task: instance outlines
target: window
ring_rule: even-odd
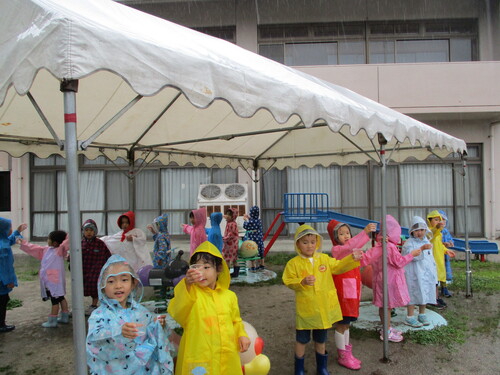
[[[11,190],[10,175],[10,171],[2,171],[0,174],[0,211],[11,211]]]
[[[285,25],[259,26],[259,51],[261,55],[289,66],[383,63],[439,62],[462,61],[472,61],[477,59],[476,47],[478,35],[476,19],[461,20],[366,22]]]

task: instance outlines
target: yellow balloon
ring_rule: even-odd
[[[259,354],[250,362],[244,365],[244,375],[267,375],[269,372],[271,367],[269,358],[263,354]]]

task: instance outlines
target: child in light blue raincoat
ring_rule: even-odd
[[[173,374],[173,362],[171,354],[173,347],[168,338],[170,331],[165,325],[164,316],[156,319],[152,313],[139,303],[142,296],[142,286],[139,278],[125,259],[118,255],[112,255],[102,269],[98,282],[100,306],[92,312],[88,322],[89,327],[87,338],[87,362],[91,375],[118,374],[122,375],[133,374]]]
[[[410,302],[407,307],[407,317],[404,324],[417,328],[430,324],[425,314],[426,308],[426,304],[436,304],[437,269],[432,250],[432,246],[428,238],[433,236],[424,219],[418,216],[414,216],[412,222],[409,232],[411,237],[404,243],[402,250],[403,257],[416,249],[421,249],[422,251],[420,255],[414,257],[412,261],[405,266],[405,276],[410,298]],[[415,305],[418,305],[419,313],[417,319],[414,316]]]
[[[446,226],[448,222],[447,214],[442,210],[438,210],[446,224],[442,231],[441,230],[443,244],[448,248],[450,248],[454,246],[453,238]],[[451,269],[450,256],[447,254],[445,254],[445,258],[446,280],[447,284],[451,284],[453,280],[452,267]],[[448,297],[452,296],[451,292],[448,291],[447,287],[443,287],[441,292],[443,296]]]
[[[168,215],[166,213],[154,219],[153,224],[147,226],[148,228],[153,234],[154,245],[153,250],[153,268],[163,269],[169,264],[173,257],[170,240],[170,236],[168,230]]]
[[[223,242],[223,237],[221,231],[220,224],[224,215],[220,212],[215,212],[210,215],[210,219],[211,227],[208,231],[208,241],[214,245],[222,254]]]

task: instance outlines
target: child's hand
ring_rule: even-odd
[[[26,223],[22,223],[24,224],[19,225],[17,229],[18,232],[21,232],[27,229],[28,225]]]
[[[11,289],[15,287],[14,283],[9,283],[8,285],[7,283],[7,288],[10,288]]]
[[[150,232],[154,234],[153,227],[151,224],[148,224],[146,227]]]
[[[127,235],[126,237],[127,241],[133,241],[133,238],[136,236],[129,234],[131,235]]]
[[[447,249],[446,253],[450,258],[454,258],[456,257],[456,253],[453,250]]]
[[[422,249],[420,248],[413,250],[411,253],[413,256],[414,257],[421,255]]]
[[[158,321],[162,327],[163,328],[165,328],[166,322],[165,318],[167,317],[164,315],[159,315],[158,317],[157,315],[156,321]]]
[[[361,260],[361,259],[363,255],[363,251],[359,249],[354,249],[352,253],[353,259],[357,261]]]
[[[138,327],[144,326],[142,325],[144,324],[132,323],[126,323],[122,325],[122,335],[126,338],[130,339],[134,339],[139,336],[139,331]]]
[[[364,229],[364,230],[368,235],[371,232],[375,232],[376,230],[376,224],[374,223],[369,223]]]
[[[248,221],[249,219],[249,215],[248,214],[244,214],[243,217],[245,221]]]
[[[301,281],[302,286],[303,285],[313,286],[315,282],[315,277],[314,275],[310,275],[306,277]]]
[[[202,275],[200,271],[196,269],[191,268],[187,271],[185,279],[187,284],[190,285],[195,283],[201,280],[202,279]]]
[[[446,246],[444,247],[450,248],[448,247],[453,247],[454,245],[455,244],[451,241],[446,242],[442,243]]]
[[[238,338],[239,347],[239,351],[241,352],[245,352],[247,351],[249,347],[251,342],[249,338],[245,336],[242,336]]]
[[[430,244],[426,244],[422,246],[421,245],[421,250],[423,250],[432,249],[432,245]]]
[[[17,238],[16,241],[17,244],[20,245],[21,245],[23,240],[21,238]]]

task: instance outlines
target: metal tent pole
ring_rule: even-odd
[[[67,183],[67,189],[68,211],[71,257],[72,301],[72,315],[74,335],[73,339],[75,375],[84,375],[88,374],[86,362],[86,337],[83,295],[83,275],[82,270],[80,216],[78,172],[77,152],[78,148],[76,129],[77,122],[76,117],[76,93],[78,89],[78,80],[62,80],[60,88],[64,97],[65,144]]]
[[[387,266],[387,244],[385,240],[387,234],[386,215],[387,211],[386,204],[386,168],[387,162],[385,156],[385,146],[387,141],[383,135],[379,133],[378,136],[378,140],[380,147],[381,179],[381,217],[382,241],[382,257],[383,279],[383,356],[382,361],[387,362],[389,361],[389,355],[388,332],[389,328],[388,303]]]
[[[469,195],[469,181],[467,167],[467,155],[462,153],[463,179],[464,206],[464,221],[465,243],[466,269],[466,298],[472,297],[471,276],[471,253],[469,241],[468,226],[468,217]]]

